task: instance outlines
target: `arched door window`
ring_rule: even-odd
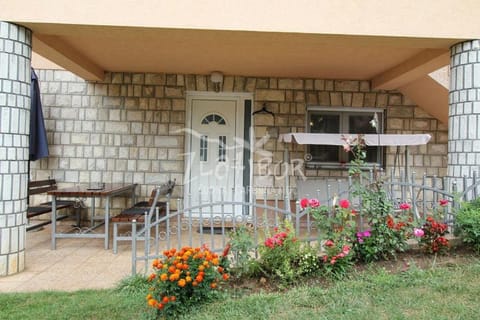
[[[219,125],[224,125],[226,124],[225,119],[221,116],[217,114],[213,113],[206,116],[202,119],[201,124],[206,125],[210,124],[211,123],[216,123]]]

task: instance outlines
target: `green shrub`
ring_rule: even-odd
[[[232,255],[232,263],[230,266],[230,271],[233,276],[238,279],[255,275],[255,266],[257,265],[254,254],[256,245],[254,239],[252,228],[245,226],[241,226],[230,232],[230,240],[228,246],[230,247],[230,251]]]
[[[455,221],[455,235],[460,237],[464,243],[468,245],[473,247],[480,254],[480,199],[476,199],[476,200],[463,204],[457,213]]]
[[[295,236],[295,232],[290,222],[286,220],[282,226],[275,228],[273,236],[267,237],[264,243],[259,246],[260,258],[258,262],[258,266],[262,274],[266,277],[278,281],[282,284],[290,284],[295,281],[300,280],[302,276],[314,273],[318,270],[318,259],[315,251],[307,245],[302,245]]]

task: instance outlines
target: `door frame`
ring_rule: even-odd
[[[245,132],[247,122],[250,124],[249,132],[250,138],[248,149],[244,144],[243,151],[244,154],[247,148],[249,152],[248,158],[249,178],[248,187],[251,191],[253,183],[253,155],[251,146],[253,146],[255,142],[253,134],[253,116],[252,116],[254,100],[254,94],[245,92],[224,92],[196,91],[185,91],[186,97],[185,146],[185,155],[187,155],[191,147],[191,141],[189,137],[189,132],[192,128],[192,100],[198,98],[202,99],[221,100],[235,99],[242,100],[245,106],[245,101],[250,100],[251,102],[251,110],[248,121],[245,117],[243,120],[244,124],[244,130]],[[185,182],[189,177],[186,176],[188,172],[189,161],[188,157],[185,157],[184,166],[184,206],[188,196],[188,189]],[[252,192],[249,192],[248,199],[245,200],[251,201],[252,197]],[[245,162],[242,166],[246,167]]]

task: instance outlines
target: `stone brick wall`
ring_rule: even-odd
[[[215,91],[207,75],[191,75],[136,73],[110,73],[102,83],[87,83],[66,71],[39,70],[51,156],[46,160],[42,160],[35,164],[34,179],[42,178],[50,175],[63,182],[72,184],[97,181],[110,182],[134,182],[141,185],[140,195],[146,196],[153,185],[175,178],[180,186],[175,193],[175,197],[182,197],[184,161],[180,154],[184,152],[184,136],[180,130],[185,126],[186,91]],[[372,91],[368,81],[264,78],[225,76],[221,90],[225,92],[251,92],[255,95],[254,110],[260,109],[264,103],[275,114],[274,122],[269,114],[258,114],[253,117],[255,135],[258,140],[268,134],[269,138],[259,146],[261,150],[254,155],[254,185],[282,188],[285,180],[276,178],[282,174],[283,145],[277,142],[278,134],[294,131],[301,132],[305,130],[305,111],[307,105],[380,108],[386,108],[386,133],[430,133],[433,140],[426,146],[411,148],[411,161],[419,174],[423,173],[443,175],[446,169],[447,126],[441,124],[398,92]],[[306,170],[306,176],[344,176],[346,171],[332,170]],[[302,146],[294,146],[292,157],[304,158]],[[387,166],[393,166],[394,149],[388,149]],[[113,206],[119,208],[123,205],[118,198]]]

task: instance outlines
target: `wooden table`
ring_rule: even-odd
[[[132,196],[132,203],[135,203],[135,189],[138,184],[115,184],[108,183],[104,184],[91,186],[90,187],[86,185],[60,189],[49,191],[48,194],[52,196],[52,249],[56,250],[56,238],[104,238],[106,251],[109,247],[109,230],[110,206],[111,198],[123,194],[130,193]],[[92,224],[90,228],[80,233],[57,233],[56,228],[56,206],[57,198],[63,198],[61,197],[76,198],[92,198]],[[96,226],[93,219],[95,213],[95,198],[105,198],[104,221]],[[90,231],[102,225],[105,225],[105,229],[104,233],[91,233]]]

